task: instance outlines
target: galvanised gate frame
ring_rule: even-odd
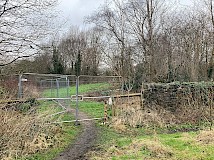
[[[117,87],[121,87],[122,78],[119,76],[92,76],[82,75],[78,76],[72,75],[67,75],[45,74],[25,73],[20,75],[19,74],[18,89],[18,97],[19,99],[26,98],[35,98],[35,97],[26,97],[24,89],[28,87],[29,87],[30,90],[32,86],[36,88],[39,92],[39,96],[36,97],[36,101],[37,100],[41,101],[42,100],[51,100],[55,102],[64,109],[64,111],[56,113],[53,115],[61,114],[65,113],[70,107],[71,102],[74,101],[76,102],[75,115],[75,120],[71,121],[64,121],[59,123],[68,122],[76,122],[77,125],[79,121],[83,121],[78,118],[79,108],[79,101],[83,101],[85,99],[106,99],[111,97],[111,95],[99,96],[95,97],[87,96],[83,96],[79,94],[79,85],[87,83],[109,83],[115,85],[115,83]],[[75,86],[75,95],[70,95],[69,90],[72,85]],[[85,119],[86,120],[103,119],[103,117],[99,118]]]

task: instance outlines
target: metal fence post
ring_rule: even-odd
[[[58,79],[56,79],[57,91],[57,98],[59,98],[59,83]]]
[[[67,98],[71,97],[69,95],[69,79],[67,75],[66,78],[66,82],[67,94]],[[67,105],[69,109],[70,107],[70,102],[71,101],[67,100]]]
[[[22,75],[19,75],[18,89],[18,98],[22,98],[23,93],[22,92]]]
[[[67,93],[67,97],[69,97],[69,79],[67,75],[66,78],[66,83]]]
[[[51,78],[51,96],[52,98],[53,88],[53,83]]]
[[[79,88],[79,76],[77,76],[76,79],[76,120],[75,125],[79,125],[78,118],[78,110],[79,112],[78,107],[78,102],[79,104],[78,100]]]

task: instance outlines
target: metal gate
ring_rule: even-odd
[[[55,115],[62,114],[68,112],[75,108],[75,119],[70,121],[66,121],[58,122],[56,123],[75,122],[89,120],[103,119],[104,113],[102,117],[94,117],[90,119],[79,119],[78,112],[79,114],[79,105],[80,101],[101,101],[106,103],[107,99],[121,91],[121,85],[122,79],[118,76],[89,76],[83,75],[79,76],[71,75],[66,75],[44,74],[27,73],[19,75],[18,82],[18,98],[21,99],[34,98],[39,101],[52,101],[58,104],[58,105],[64,110],[53,114]]]

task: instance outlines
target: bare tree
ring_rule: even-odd
[[[165,0],[130,0],[127,4],[127,18],[129,29],[130,35],[133,36],[133,40],[134,40],[136,45],[140,50],[137,51],[141,53],[138,55],[138,59],[140,63],[142,63],[146,66],[146,70],[145,70],[147,77],[147,81],[151,82],[152,81],[153,81],[156,74],[156,69],[154,65],[156,61],[155,62],[155,57],[158,57],[157,52],[155,46],[156,48],[157,39],[162,26],[164,14],[166,14],[167,7],[166,6]]]
[[[207,75],[209,79],[213,79],[214,78],[213,74],[214,70],[214,1],[212,0],[203,0],[203,2],[205,6],[205,10],[202,11],[206,13],[207,13],[208,19],[207,24],[208,22],[208,26],[207,30],[210,35],[211,35],[210,40],[211,43],[209,48],[210,50],[210,54],[206,56],[208,57],[209,55],[210,57],[207,67],[207,73],[208,73]]]
[[[68,70],[68,68],[70,69],[69,73],[74,73],[74,67],[75,63],[77,60],[78,54],[82,55],[85,52],[87,44],[86,40],[86,36],[84,32],[79,30],[79,28],[75,27],[71,27],[70,31],[60,41],[59,46],[58,44],[59,54],[61,55],[65,65]]]
[[[186,81],[197,81],[210,79],[213,77],[214,53],[214,36],[213,38],[214,29],[213,0],[204,0],[205,7],[204,7],[197,12],[193,7],[188,9],[186,8],[177,10],[173,12],[173,7],[164,0],[129,0],[125,1],[115,0],[111,0],[96,13],[88,18],[88,21],[96,25],[101,30],[103,35],[102,40],[103,42],[101,46],[103,52],[106,57],[105,60],[116,74],[127,78],[131,73],[140,71],[141,73],[136,73],[138,78],[143,79],[148,82],[156,81],[169,82],[177,80]],[[197,3],[198,6],[202,4],[201,1]],[[136,71],[134,65],[138,65]]]
[[[98,75],[100,63],[102,59],[101,47],[100,46],[101,40],[101,36],[99,30],[95,29],[97,28],[93,28],[87,31],[86,30],[87,43],[87,47],[85,51],[86,52],[82,54],[82,73],[88,75]]]
[[[126,1],[114,0],[110,1],[106,1],[108,2],[96,13],[88,18],[87,21],[96,25],[96,27],[100,29],[102,31],[103,35],[102,39],[103,43],[102,47],[102,51],[105,58],[106,65],[109,65],[112,70],[115,74],[123,77],[125,82],[125,79],[131,76],[129,76],[128,68],[132,68],[133,66],[133,55],[130,51],[132,47],[132,42],[130,39],[129,34],[127,31],[126,8]]]
[[[57,4],[57,0],[45,0],[41,1],[33,0],[1,0],[0,5],[0,66],[4,66],[13,62],[21,58],[28,57],[33,55],[37,53],[40,49],[40,42],[45,36],[49,34],[52,27],[49,22],[52,21],[55,14],[53,14],[53,7]]]
[[[65,37],[60,40],[60,42],[58,46],[59,52],[63,60],[64,64],[64,65],[67,69],[67,72],[74,75],[75,63],[77,60],[79,54],[81,58],[81,74],[93,75],[97,75],[98,74],[98,70],[101,59],[100,42],[100,35],[99,31],[94,28],[92,28],[88,30],[80,30],[80,29],[76,27],[72,27],[67,35],[63,36]]]

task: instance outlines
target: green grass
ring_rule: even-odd
[[[23,160],[51,160],[55,158],[55,157],[69,146],[78,134],[80,131],[80,127],[75,126],[72,124],[65,124],[67,125],[62,125],[62,129],[63,135],[61,135],[60,140],[61,138],[60,145],[55,148],[51,148],[48,150],[41,153],[37,153],[28,157],[24,157],[20,159]]]
[[[80,101],[78,106],[80,111],[82,111],[87,114],[92,118],[100,118],[104,116],[104,103],[95,102],[89,101],[85,101],[87,102],[82,101],[81,103]],[[76,107],[76,103],[73,102],[72,105],[73,109],[74,108]]]
[[[51,148],[48,150],[43,152],[37,153],[28,157],[24,157],[20,159],[22,160],[50,160],[57,156],[60,152],[61,152],[74,140],[77,135],[81,130],[81,126],[74,126],[74,123],[67,123],[65,124],[61,124],[62,129],[62,133],[60,139],[60,145],[55,148]],[[79,105],[79,109],[90,115],[93,118],[98,118],[103,117],[103,103],[91,102],[80,102]],[[55,103],[51,101],[46,101],[44,102],[40,102],[40,103],[37,107],[37,114],[44,115],[48,115],[63,111],[64,110]],[[91,92],[105,90],[110,87],[110,85],[106,83],[99,83],[95,84],[88,84],[80,85],[79,88],[79,93],[82,94],[89,92]],[[64,113],[66,114],[61,114],[53,117],[52,116],[51,121],[65,121],[74,120],[75,116],[71,115],[71,113]],[[52,95],[50,89],[43,91],[43,96],[48,97],[54,97],[54,91],[56,94],[56,90],[52,90]],[[66,97],[67,93],[67,89],[62,87],[59,91],[59,97]],[[70,87],[69,90],[69,94],[71,95],[75,95],[76,93],[76,88],[74,87]],[[75,102],[74,101],[71,105],[74,109],[75,107]]]
[[[110,84],[106,83],[96,83],[94,84],[83,84],[79,86],[79,94],[83,94],[83,93],[99,91],[108,89],[110,86]],[[70,92],[69,93],[69,95],[76,95],[76,87],[74,86],[71,87],[70,86],[68,91],[67,90],[67,88],[60,88],[59,91],[59,97],[67,97],[67,92]],[[53,97],[57,97],[57,90],[55,89],[48,89],[43,92],[43,96],[48,98]]]
[[[92,159],[100,158],[103,157],[103,159],[121,160],[128,159],[149,159],[154,160],[163,159],[180,160],[184,160],[188,159],[197,160],[201,159],[206,160],[213,160],[214,158],[213,149],[214,151],[214,144],[202,144],[197,141],[196,138],[199,132],[178,133],[170,134],[166,134],[140,135],[134,135],[117,133],[116,131],[102,127],[103,131],[102,132],[103,134],[102,139],[100,139],[98,143],[101,144],[100,149],[96,154],[92,154]]]
[[[211,159],[209,160],[214,159],[214,155],[213,152],[214,148],[214,144],[212,145],[206,145],[198,143],[195,139],[198,133],[194,132],[190,132],[184,134],[180,133],[160,135],[158,136],[160,140],[164,145],[168,146],[173,150],[174,156],[177,159],[184,159],[182,160],[189,159]]]
[[[118,132],[110,127],[104,126],[98,122],[97,126],[100,133],[97,142],[97,150],[91,155],[91,159],[101,159],[124,160],[139,160],[143,159],[158,160],[164,159],[179,160],[184,160],[188,159],[197,160],[199,159],[210,160],[214,159],[214,155],[213,152],[214,148],[214,144],[211,145],[201,144],[196,141],[196,137],[198,136],[199,132],[178,133],[168,134],[164,134],[158,131],[155,133],[154,129],[148,130],[148,131],[142,128],[134,129],[128,128],[132,132],[124,133]],[[70,124],[63,124],[62,146],[57,148],[53,148],[48,151],[41,153],[36,154],[29,158],[29,160],[52,159],[68,145],[80,131],[80,128],[74,126]],[[105,104],[98,102],[83,101],[85,102],[79,102],[79,110],[87,113],[90,117],[94,118],[98,118],[103,117],[104,113],[103,108]],[[80,94],[93,91],[104,90],[108,88],[109,84],[100,83],[98,84],[90,84],[80,85],[79,90]],[[37,111],[43,113],[49,110],[48,106],[53,105],[51,102],[45,102],[40,105]],[[55,119],[68,120],[75,118],[66,113],[63,117],[57,116],[56,115]],[[68,92],[72,95],[76,94],[75,93],[75,87],[71,87]],[[57,112],[61,111],[61,107],[52,107],[52,111]],[[60,89],[60,93],[64,94],[68,91],[64,88]],[[48,97],[50,96],[50,92],[45,90],[44,94]],[[75,108],[77,103],[73,102],[71,107]],[[187,128],[190,126],[180,126],[180,128]]]
[[[117,139],[115,143],[117,144],[115,145],[121,148],[130,144],[131,144],[132,140],[130,137],[125,137]]]
[[[74,123],[68,123],[64,124],[60,124],[61,130],[61,134],[56,138],[58,138],[60,142],[57,147],[48,149],[48,150],[41,152],[25,157],[19,158],[22,160],[51,160],[55,157],[67,147],[72,143],[81,130],[81,126],[75,126]],[[37,114],[40,115],[46,116],[52,114],[63,111],[64,110],[55,103],[51,101],[41,101],[43,102],[39,102],[39,104],[37,107]],[[73,120],[75,119],[73,115],[70,113],[66,113],[58,115],[49,118],[51,122],[58,121],[66,121]]]
[[[121,141],[118,139],[122,138],[122,139],[127,137],[123,134],[116,132],[114,132],[116,131],[112,129],[105,126],[99,126],[100,130],[100,133],[98,141],[100,145],[104,145],[109,147],[113,144],[111,143],[115,143],[116,139],[117,140]]]
[[[98,91],[105,90],[109,88],[110,86],[110,84],[108,83],[96,83],[94,84],[84,84],[79,86],[79,93],[93,92]],[[76,94],[76,88],[74,88],[71,90],[71,94]]]

